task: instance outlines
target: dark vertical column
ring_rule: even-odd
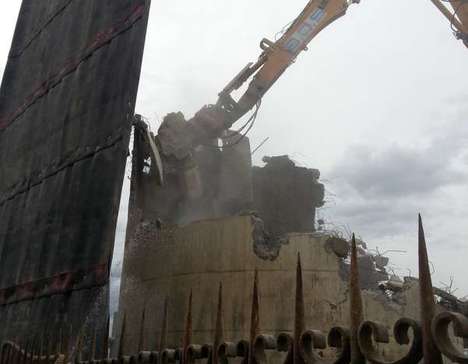
[[[67,346],[75,347],[79,337],[83,339],[83,347],[89,349],[93,337],[97,338],[96,356],[104,354],[100,343],[105,339],[107,323],[109,267],[112,254],[115,228],[142,59],[150,0],[77,1],[73,0],[44,1],[24,0],[21,9],[0,92],[0,340],[15,339],[22,341],[47,333],[51,347],[64,330],[71,333]]]

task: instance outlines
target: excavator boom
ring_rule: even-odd
[[[431,0],[432,2],[442,13],[449,21],[454,32],[456,37],[464,42],[465,46],[468,46],[468,0]]]
[[[178,118],[177,114],[170,114],[165,120],[158,131],[157,144],[163,159],[184,160],[190,157],[192,149],[199,145],[205,144],[218,137],[249,111],[258,105],[265,94],[285,71],[296,59],[299,54],[307,49],[309,42],[322,30],[328,25],[345,14],[350,4],[360,2],[360,0],[310,0],[304,9],[279,39],[274,42],[264,38],[260,44],[262,52],[257,61],[248,64],[241,71],[220,93],[216,104],[204,106],[194,117],[186,122]],[[468,46],[468,0],[431,0],[449,21],[456,36]],[[237,102],[231,94],[250,80],[249,86]],[[158,154],[155,159],[159,158]]]
[[[332,22],[345,14],[350,4],[359,0],[311,0],[276,43],[264,38],[260,44],[262,52],[257,62],[248,64],[220,93],[216,104],[203,107],[193,118],[184,123],[163,123],[158,134],[158,141],[162,154],[166,156],[173,156],[180,160],[189,156],[192,148],[219,136],[258,104],[266,93],[284,72],[295,60],[300,53],[306,50],[309,43],[320,31]],[[251,80],[245,92],[237,102],[230,94],[245,84],[250,78]]]
[[[300,53],[307,50],[307,46],[318,33],[329,24],[345,14],[350,2],[346,0],[311,0],[282,36],[275,43],[265,38],[261,41],[260,46],[263,52],[255,64],[249,63],[226,87],[219,95],[218,106],[223,107],[230,115],[229,123],[233,123],[254,107],[282,74],[295,60]],[[236,102],[231,98],[231,93],[242,86],[252,76],[254,77],[243,96]]]

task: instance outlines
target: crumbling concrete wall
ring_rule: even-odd
[[[214,333],[218,284],[222,281],[224,289],[224,334],[226,340],[236,340],[249,337],[250,307],[254,270],[258,268],[260,297],[260,331],[266,333],[292,332],[294,319],[294,288],[297,253],[301,252],[302,260],[307,327],[326,331],[336,325],[349,326],[349,307],[348,284],[343,275],[344,260],[337,255],[329,242],[329,236],[322,234],[287,234],[287,243],[282,245],[276,260],[262,259],[255,254],[253,232],[254,221],[249,215],[223,219],[198,222],[183,227],[159,226],[143,223],[138,226],[136,235],[130,240],[126,250],[121,292],[120,318],[126,315],[126,327],[123,348],[126,353],[135,352],[138,348],[143,310],[145,310],[145,320],[143,326],[145,349],[156,349],[160,339],[165,299],[169,298],[169,321],[168,346],[180,346],[181,342],[189,292],[193,289],[193,343],[211,342]],[[401,316],[419,318],[419,301],[416,282],[407,285],[396,300],[378,290],[363,290],[364,318],[382,322],[391,328]],[[384,349],[388,358],[394,355],[396,351],[391,346]],[[117,322],[115,334],[119,332],[119,326]]]
[[[228,130],[223,138],[214,140],[210,145],[203,145],[193,149],[191,157],[183,160],[164,158],[164,185],[160,186],[156,167],[151,159],[150,147],[146,141],[146,131],[136,127],[134,143],[131,200],[130,209],[139,209],[144,220],[153,221],[159,220],[169,224],[186,224],[195,221],[239,215],[253,210],[264,222],[265,231],[273,238],[277,238],[288,232],[314,232],[315,210],[324,204],[324,186],[318,182],[320,175],[319,170],[298,167],[287,156],[265,157],[266,165],[262,167],[252,167],[249,138]],[[183,114],[168,114],[163,123],[184,123]]]
[[[272,236],[279,236],[292,232],[315,232],[315,212],[317,207],[321,207],[324,202],[324,185],[318,182],[320,175],[318,170],[295,166],[294,162],[286,156],[264,157],[266,164],[263,168],[253,167],[253,192],[254,200],[253,207],[264,221],[266,229]]]
[[[249,139],[231,131],[222,139],[213,140],[212,144],[200,146],[193,150],[192,157],[186,160],[164,159],[164,184],[159,186],[157,169],[151,158],[150,149],[146,139],[146,133],[141,127],[135,129],[130,210],[139,209],[144,220],[153,221],[159,220],[168,224],[185,224],[195,221],[236,215],[251,208],[252,202],[252,169]],[[174,118],[178,123],[183,117],[181,113],[168,115],[164,122],[171,122]]]

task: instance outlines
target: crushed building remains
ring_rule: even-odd
[[[192,327],[193,341],[208,342],[215,332],[215,292],[219,282],[235,300],[224,303],[224,338],[231,342],[247,336],[251,295],[248,284],[257,270],[262,283],[259,287],[259,298],[266,309],[259,324],[262,331],[273,334],[293,330],[294,317],[288,308],[293,304],[294,294],[291,284],[297,252],[301,252],[307,306],[314,307],[314,311],[306,313],[305,320],[324,330],[334,324],[349,325],[349,242],[330,232],[315,231],[315,209],[323,205],[325,188],[319,181],[320,171],[296,166],[287,156],[264,157],[265,167],[252,167],[248,139],[231,134],[224,140],[214,141],[212,145],[199,147],[194,152],[190,178],[186,176],[187,167],[165,170],[165,186],[158,186],[150,151],[143,132],[135,134],[129,217],[119,307],[114,333],[114,352],[119,347],[129,354],[138,350],[142,331],[147,342],[157,343],[161,336],[161,322],[168,319],[172,326],[165,335],[166,344],[175,348],[179,345],[184,327],[183,317],[186,307],[187,292],[193,290],[193,316],[197,318]],[[401,317],[418,318],[421,313],[418,304],[419,280],[408,278],[401,281],[387,272],[388,257],[368,253],[364,243],[358,246],[357,262],[366,317],[390,325]],[[395,347],[386,351],[387,359],[399,354],[399,350]],[[466,306],[458,300],[457,312],[466,312]],[[124,316],[126,321],[125,334],[120,337]],[[438,312],[447,309],[446,305],[438,305]],[[226,140],[238,140],[230,146]],[[146,319],[141,327],[141,314]],[[169,312],[163,309],[169,302]]]

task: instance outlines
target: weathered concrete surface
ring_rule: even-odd
[[[260,309],[260,331],[266,333],[277,333],[292,330],[294,317],[294,287],[297,252],[301,252],[302,260],[305,301],[306,327],[326,331],[333,326],[340,325],[348,326],[348,283],[344,280],[343,269],[344,261],[331,251],[327,242],[328,236],[313,234],[288,234],[289,242],[282,246],[278,257],[272,261],[258,258],[254,253],[252,235],[253,227],[250,215],[230,218],[200,222],[183,227],[173,228],[143,223],[138,226],[136,236],[127,242],[121,291],[120,318],[125,313],[127,320],[123,349],[130,354],[138,349],[142,311],[146,310],[144,327],[145,349],[156,349],[160,338],[164,302],[165,298],[169,297],[169,322],[168,343],[171,347],[181,345],[186,305],[190,290],[193,289],[193,341],[197,343],[211,342],[215,326],[217,292],[219,281],[224,285],[224,334],[226,340],[236,340],[248,337],[251,295],[254,270],[259,270]],[[391,327],[402,316],[419,318],[417,284],[411,284],[393,301],[379,291],[363,291],[364,311],[365,318],[382,322]],[[120,325],[116,324],[117,333]]]
[[[212,144],[197,147],[192,153],[190,157],[183,160],[171,159],[163,159],[165,182],[163,186],[159,186],[157,168],[150,164],[150,150],[146,138],[146,133],[137,127],[134,140],[131,198],[130,209],[139,209],[146,220],[154,220],[159,219],[168,224],[185,224],[195,221],[236,215],[243,211],[250,210],[252,203],[252,170],[249,139],[234,132],[226,131],[230,134],[222,139],[213,140]],[[185,122],[181,113],[167,115],[163,124],[179,123],[184,124]]]
[[[287,156],[264,157],[266,164],[263,168],[253,167],[253,207],[264,221],[266,229],[272,236],[280,236],[286,233],[295,232],[315,232],[315,216],[316,208],[322,206],[324,202],[324,185],[318,182],[320,175],[319,170],[299,167]]]

